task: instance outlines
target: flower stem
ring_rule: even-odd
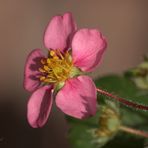
[[[148,138],[148,133],[143,131],[131,128],[124,126],[120,126],[119,130],[120,129],[122,131],[136,135],[141,136],[147,138]]]
[[[121,102],[121,103],[130,107],[135,108],[141,110],[148,110],[148,106],[147,106],[140,104],[135,103],[131,101],[129,101],[125,99],[112,94],[106,91],[102,90],[98,88],[96,88],[97,91],[102,94],[112,98],[117,101]]]

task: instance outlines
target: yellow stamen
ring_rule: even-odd
[[[63,55],[61,54],[60,50],[57,50],[58,55],[62,58],[60,59],[64,59]]]
[[[56,55],[55,51],[52,50],[51,49],[50,54],[53,58],[54,55]]]
[[[51,61],[48,57],[47,62],[49,65],[51,62]]]
[[[58,60],[60,58],[57,56],[53,56],[53,59]]]
[[[49,53],[49,57],[47,59],[43,59],[41,60],[42,68],[39,68],[40,73],[41,71],[40,81],[46,83],[55,83],[62,82],[69,78],[70,76],[70,74],[72,70],[73,65],[72,62],[70,54],[67,52],[64,54],[59,51],[61,50],[51,50]],[[43,76],[42,74],[43,72]]]
[[[39,71],[43,73],[46,72],[46,71],[41,68],[39,68]]]
[[[43,66],[45,67],[43,67],[45,71],[48,71],[49,69],[49,67],[45,65]]]
[[[46,63],[45,59],[41,59],[41,63],[44,64]]]
[[[40,81],[44,81],[46,79],[45,76],[41,76],[40,79]]]

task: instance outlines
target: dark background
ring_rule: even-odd
[[[55,108],[55,106],[47,123],[42,129],[34,129],[29,126],[26,119],[26,106],[29,94],[22,88],[24,64],[28,53],[33,49],[37,47],[43,48],[43,44],[42,41],[44,29],[50,19],[54,15],[63,13],[67,11],[71,11],[75,18],[79,27],[99,28],[107,38],[108,42],[108,50],[107,50],[100,66],[92,75],[94,79],[102,75],[112,73],[121,73],[127,69],[137,65],[142,60],[142,56],[148,51],[148,0],[71,0],[0,0],[0,148],[56,148],[62,147],[65,148],[69,147],[66,138],[67,126],[62,112]]]

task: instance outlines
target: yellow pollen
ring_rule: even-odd
[[[43,67],[45,71],[48,71],[49,69],[49,67],[45,65],[43,66],[45,67]]]
[[[52,57],[56,54],[55,51],[51,50],[50,53],[50,54]]]
[[[41,59],[41,63],[44,64],[46,63],[45,59]]]
[[[47,62],[49,65],[51,62],[51,61],[48,57]]]
[[[40,79],[40,81],[42,81],[46,79],[45,76],[41,76]]]
[[[64,54],[59,51],[61,50],[51,50],[49,53],[49,57],[45,59],[46,58],[42,59],[41,58],[41,62],[42,66],[39,69],[39,70],[41,73],[40,77],[39,78],[41,82],[48,83],[56,83],[64,81],[70,77],[70,74],[72,70],[73,65],[72,63],[71,56],[68,52],[64,53]]]
[[[53,56],[53,59],[58,60],[60,58],[57,56]]]
[[[42,73],[47,72],[41,68],[39,68],[39,71]]]

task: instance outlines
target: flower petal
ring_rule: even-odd
[[[58,93],[56,97],[56,105],[66,114],[72,116],[76,118],[82,119],[93,115],[96,113],[96,89],[92,79],[87,76],[79,76],[79,77],[71,79],[68,80],[64,86]]]
[[[53,17],[51,21],[49,23],[45,32],[44,39],[44,43],[46,47],[46,48],[51,49],[58,49],[62,51],[66,48],[69,48],[70,44],[70,40],[71,36],[74,32],[76,29],[76,23],[74,21],[71,13],[66,13],[62,16],[57,16]]]
[[[41,73],[38,70],[41,65],[40,64],[41,57],[42,59],[44,56],[41,50],[40,49],[36,49],[32,51],[29,55],[26,61],[25,69],[24,74],[24,88],[29,91],[31,92],[38,88],[40,84],[40,82],[38,78],[36,77]]]
[[[94,29],[80,29],[74,36],[72,42],[72,54],[74,65],[80,68],[81,70],[86,71],[92,71],[99,63],[101,59],[103,53],[107,45],[105,39],[99,31]]]
[[[30,98],[28,103],[27,114],[28,121],[31,126],[35,128],[40,127],[42,127],[46,122],[48,117],[51,110],[53,100],[52,97],[52,87],[50,86],[45,86],[43,87],[42,87],[38,89],[34,92]]]

